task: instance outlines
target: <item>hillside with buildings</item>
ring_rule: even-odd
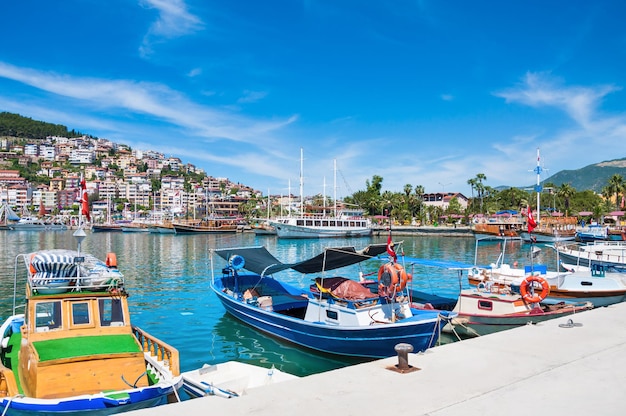
[[[48,136],[44,138],[0,136],[0,203],[9,205],[18,213],[35,212],[55,215],[66,214],[77,211],[80,198],[80,180],[84,176],[94,219],[102,218],[109,207],[128,213],[138,207],[143,210],[157,210],[183,215],[211,215],[233,217],[240,216],[240,206],[247,201],[262,194],[247,186],[233,182],[228,179],[208,175],[201,169],[178,158],[151,151],[141,151],[107,140],[83,135],[76,137]]]

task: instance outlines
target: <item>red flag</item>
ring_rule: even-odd
[[[87,221],[90,221],[90,216],[88,200],[88,193],[86,189],[86,183],[84,179],[85,178],[81,178],[81,212],[87,219]]]
[[[528,207],[527,212],[527,224],[528,232],[531,233],[535,229],[537,225],[536,222],[533,217],[530,207]]]
[[[394,249],[394,245],[392,241],[391,232],[388,237],[387,246],[387,253],[393,258],[393,262],[397,260],[397,256]]]

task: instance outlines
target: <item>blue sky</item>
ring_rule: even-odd
[[[0,33],[0,110],[54,123],[141,149],[157,150],[204,168],[210,175],[224,177],[273,194],[299,193],[300,152],[303,148],[304,193],[344,196],[364,188],[374,174],[383,177],[383,190],[402,191],[405,184],[422,185],[427,192],[458,191],[471,195],[467,181],[482,172],[489,186],[534,184],[537,147],[548,176],[564,169],[576,169],[602,161],[626,157],[626,1],[452,1],[274,0],[256,1],[194,0],[23,0],[3,3]]]

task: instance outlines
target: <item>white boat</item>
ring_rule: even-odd
[[[473,267],[468,272],[468,281],[472,286],[485,285],[492,287],[510,286],[513,291],[518,291],[523,281],[530,276],[536,276],[545,280],[549,286],[549,295],[540,303],[547,304],[556,304],[562,302],[574,303],[591,302],[595,307],[606,306],[626,300],[626,274],[620,273],[606,273],[606,267],[599,265],[592,265],[592,267],[573,266],[565,267],[567,271],[548,271],[546,265],[532,263],[521,267],[512,266],[504,261],[504,251],[495,263],[485,267]]]
[[[305,215],[290,217],[279,217],[269,222],[276,229],[276,233],[279,238],[297,238],[352,237],[368,237],[372,235],[371,220],[362,216],[362,210],[350,211],[343,210],[336,216],[310,215]]]
[[[229,398],[242,396],[249,390],[296,379],[298,377],[272,367],[266,368],[236,361],[231,361],[212,365],[205,364],[200,368],[182,373],[184,391],[192,398],[211,396]]]
[[[604,269],[598,267],[590,269],[571,272],[545,271],[545,265],[536,265],[529,270],[530,265],[523,268],[513,268],[505,264],[497,268],[488,269],[474,268],[468,273],[469,283],[476,286],[483,285],[499,287],[504,286],[510,286],[513,291],[518,291],[522,283],[529,275],[538,276],[546,280],[549,286],[549,295],[540,303],[549,304],[556,304],[562,302],[575,303],[590,302],[596,307],[606,306],[626,300],[626,273],[605,273]]]
[[[8,225],[8,230],[19,231],[58,231],[67,230],[67,226],[59,221],[53,220],[48,221],[40,218],[32,217],[23,217],[15,223]]]
[[[363,216],[364,211],[359,208],[343,208],[338,211],[336,195],[334,198],[335,204],[333,210],[324,208],[322,214],[305,213],[304,206],[302,171],[303,170],[302,163],[303,157],[301,148],[300,202],[300,207],[297,215],[281,216],[267,222],[276,229],[276,233],[279,238],[309,238],[368,237],[372,235],[372,227],[371,220]]]
[[[462,290],[453,311],[458,313],[457,317],[452,319],[443,329],[444,332],[450,332],[465,336],[477,336],[484,335],[529,324],[534,324],[544,321],[591,309],[593,305],[589,302],[578,305],[563,302],[555,305],[546,305],[530,302],[520,293],[514,293],[509,286],[493,287],[488,287],[484,284],[477,288]],[[533,300],[541,300],[542,295]]]
[[[570,244],[555,244],[551,246],[556,252],[560,259],[569,264],[590,267],[594,265],[604,266],[608,271],[626,272],[626,242],[622,241],[594,241],[594,242],[583,244],[574,243]]]

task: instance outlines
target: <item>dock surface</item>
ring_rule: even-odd
[[[287,382],[251,390],[243,397],[227,399],[212,396],[128,413],[136,415],[202,415],[206,414],[233,415],[302,416],[328,413],[337,415],[403,414],[437,416],[484,416],[489,415],[526,416],[530,414],[569,415],[623,415],[626,387],[626,303],[618,304],[460,342],[439,346],[419,354],[409,354],[408,363],[416,370],[402,374],[392,370],[398,363],[397,356],[314,375]],[[570,319],[576,326],[567,325]]]

